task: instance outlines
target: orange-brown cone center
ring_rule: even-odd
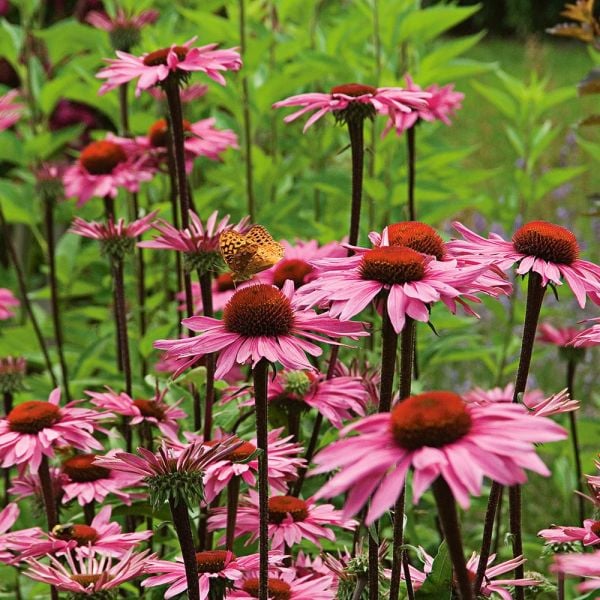
[[[167,65],[167,58],[169,51],[173,50],[179,59],[180,60],[184,60],[189,50],[186,46],[175,46],[173,47],[165,48],[157,50],[146,55],[143,60],[144,65],[149,66]]]
[[[230,561],[235,559],[235,556],[230,552],[223,550],[213,550],[211,551],[204,551],[196,553],[196,560],[199,573],[217,573],[222,571],[225,567],[228,556]]]
[[[396,405],[392,410],[390,420],[391,431],[395,440],[400,446],[409,450],[415,450],[425,446],[438,448],[454,442],[461,438],[468,433],[471,427],[472,420],[464,402],[460,396],[454,393],[445,391],[434,391],[412,396]]]
[[[364,254],[359,268],[363,279],[379,281],[388,285],[401,284],[422,279],[425,273],[425,259],[420,253],[405,247],[390,246],[375,248],[370,250]]]
[[[269,522],[279,524],[289,515],[296,522],[305,520],[308,516],[308,508],[306,502],[293,496],[277,496],[269,498],[268,504],[269,518]]]
[[[97,454],[84,454],[77,455],[65,461],[62,468],[64,473],[66,473],[73,482],[92,482],[101,479],[107,479],[110,475],[110,470],[104,467],[94,464]]]
[[[536,257],[550,262],[569,265],[579,257],[579,246],[573,233],[567,229],[554,224],[542,221],[534,221],[523,225],[513,236],[512,241],[515,249],[520,253]]]
[[[58,538],[65,541],[75,540],[79,546],[84,546],[90,543],[94,543],[99,537],[96,529],[87,525],[75,524],[77,525],[64,526],[60,526],[54,535]]]
[[[155,417],[159,422],[163,420],[165,415],[165,411],[163,407],[158,403],[154,401],[142,399],[137,399],[132,402],[141,412],[142,416],[147,417]]]
[[[266,284],[257,284],[238,290],[227,303],[223,313],[223,319],[226,329],[231,332],[240,334],[245,337],[253,337],[266,336],[275,337],[289,334],[293,324],[293,310],[289,301],[278,289]]]
[[[12,409],[7,416],[7,419],[11,430],[16,432],[33,434],[51,426],[59,420],[60,414],[58,407],[48,402],[42,401],[29,401],[21,404]]]
[[[103,175],[110,174],[117,165],[127,160],[127,156],[123,148],[119,145],[113,142],[107,141],[96,141],[88,145],[81,153],[79,159],[81,164],[90,174],[99,175]]]
[[[92,584],[94,584],[98,582],[102,576],[102,574],[71,574],[70,579],[78,583],[85,588]]]
[[[445,255],[444,242],[434,229],[425,223],[407,221],[409,222],[400,222],[392,224],[387,227],[388,238],[390,246],[404,246],[412,249],[418,252],[434,256],[440,261]]]
[[[158,119],[149,129],[147,134],[151,145],[156,148],[166,148],[168,144],[168,125],[166,119]],[[183,127],[184,131],[191,131],[191,126],[190,122],[184,119],[183,122]]]
[[[594,521],[591,526],[591,530],[595,535],[600,537],[600,521]]]
[[[219,292],[223,292],[235,289],[235,284],[232,277],[230,273],[223,273],[216,278],[216,287]]]
[[[340,85],[331,88],[331,94],[342,94],[355,97],[361,96],[366,94],[370,94],[374,95],[377,91],[377,88],[367,85],[356,83],[349,83]]]
[[[273,279],[273,284],[280,288],[281,288],[287,279],[293,280],[296,290],[305,283],[305,278],[313,271],[313,267],[303,260],[299,259],[288,259],[279,262],[274,270]]]
[[[292,591],[290,585],[283,581],[269,577],[268,582],[268,594],[270,599],[275,600],[291,600],[292,596]],[[258,578],[252,578],[245,581],[242,587],[243,591],[249,594],[253,597],[258,598],[259,596],[259,582]]]

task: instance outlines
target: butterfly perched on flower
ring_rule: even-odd
[[[221,233],[219,245],[222,257],[231,271],[234,282],[244,281],[249,279],[256,274],[271,267],[282,259],[284,254],[284,248],[279,242],[275,241],[267,229],[260,225],[254,225],[244,234],[231,229]]]

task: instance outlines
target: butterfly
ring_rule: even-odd
[[[253,275],[269,268],[282,259],[284,254],[284,248],[279,242],[275,241],[267,229],[260,225],[253,225],[245,235],[234,230],[227,230],[220,234],[220,252],[222,257],[231,271],[234,282],[249,280]]]

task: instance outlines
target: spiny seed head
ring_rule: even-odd
[[[96,141],[89,144],[81,153],[79,159],[80,163],[90,174],[97,175],[104,175],[112,173],[117,165],[127,160],[127,156],[121,145],[105,140],[103,141]]]
[[[522,226],[513,236],[512,241],[515,249],[522,254],[533,256],[553,263],[570,265],[579,257],[579,246],[573,233],[567,229],[554,224],[542,221],[533,221]]]
[[[394,246],[382,246],[368,251],[364,254],[359,268],[362,278],[368,280],[374,280],[388,285],[401,284],[422,279],[425,273],[425,259],[420,253],[406,247]]]
[[[188,252],[184,253],[184,267],[187,272],[196,272],[201,275],[208,273],[216,272],[223,267],[223,260],[219,252],[199,250],[194,252]]]
[[[452,443],[458,440],[468,433],[471,427],[472,419],[462,398],[457,394],[446,391],[433,391],[409,397],[396,405],[393,409],[390,416],[390,425],[392,434],[395,440],[400,446],[409,450],[415,450],[425,446],[438,448]]]
[[[100,250],[103,255],[120,261],[134,250],[136,241],[135,238],[127,236],[120,236],[116,237],[105,238],[100,240]]]
[[[444,244],[442,239],[434,229],[425,223],[408,221],[391,224],[387,228],[388,239],[390,246],[404,246],[424,254],[435,256],[438,260],[442,260],[445,254]]]
[[[196,560],[199,573],[218,573],[224,569],[228,558],[230,561],[235,560],[235,556],[231,552],[224,550],[213,550],[209,551],[196,552]]]
[[[339,94],[343,94],[349,96],[356,97],[369,94],[373,95],[377,92],[377,88],[372,86],[356,83],[348,83],[332,87],[330,92],[332,95]]]
[[[284,374],[284,389],[286,392],[300,396],[304,396],[309,391],[314,379],[312,379],[307,372],[299,370],[292,371],[289,371]]]
[[[294,522],[303,521],[307,518],[309,513],[307,502],[293,496],[276,496],[269,498],[268,504],[269,518],[269,522],[279,524],[290,514]]]
[[[234,294],[227,304],[223,312],[224,327],[229,331],[247,337],[257,337],[262,336],[275,337],[289,334],[293,326],[293,310],[287,297],[279,290],[267,284],[258,284],[240,289]]]
[[[66,460],[63,464],[62,469],[64,473],[68,475],[71,480],[75,482],[92,482],[101,479],[106,479],[110,477],[111,471],[105,467],[94,464],[97,454],[83,454],[74,456]]]
[[[292,280],[296,289],[305,284],[306,282],[306,277],[314,271],[313,267],[305,261],[300,259],[287,259],[279,262],[274,269],[273,278],[273,282],[277,287],[281,288],[287,279]]]
[[[11,430],[16,432],[34,434],[50,427],[60,419],[60,411],[58,407],[48,402],[42,401],[29,401],[21,404],[12,409],[7,416],[7,419]]]
[[[148,485],[149,491],[150,502],[154,510],[158,510],[160,506],[172,500],[177,506],[181,503],[187,506],[197,506],[204,498],[203,471],[173,471],[175,472],[151,476],[144,478],[144,482]]]
[[[273,578],[268,578],[268,595],[270,600],[291,600],[292,596],[292,591],[290,585],[283,581]],[[242,590],[249,594],[255,598],[259,597],[259,578],[250,578],[243,582]]]

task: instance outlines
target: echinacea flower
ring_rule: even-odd
[[[18,90],[12,90],[0,97],[0,132],[14,125],[20,118],[25,105],[15,102],[15,100],[19,94]]]
[[[582,527],[553,525],[552,528],[540,530],[537,535],[543,538],[547,544],[561,544],[573,542],[580,542],[585,546],[600,545],[600,521],[592,519],[585,519]]]
[[[357,431],[357,436],[348,437],[325,448],[313,460],[318,466],[312,473],[321,473],[341,468],[316,494],[315,498],[331,497],[350,490],[343,512],[347,516],[353,515],[372,497],[365,523],[371,524],[393,505],[404,488],[405,477],[409,469],[413,468],[413,498],[415,503],[439,476],[444,478],[458,503],[465,509],[470,505],[469,495],[480,495],[483,477],[487,476],[504,486],[526,482],[525,468],[546,476],[551,474],[536,454],[534,443],[560,440],[566,438],[566,431],[549,419],[542,417],[531,419],[522,404],[492,403],[482,406],[467,403],[457,394],[445,391],[434,391],[413,396],[397,404],[391,412],[366,417],[342,431],[342,435]]]
[[[75,555],[70,552],[65,555],[66,565],[61,562],[53,556],[49,556],[50,564],[44,564],[35,559],[26,560],[29,568],[23,574],[29,578],[55,586],[58,591],[64,591],[83,596],[93,596],[98,597],[101,593],[113,590],[121,585],[142,575],[146,562],[156,557],[147,550],[137,554],[130,550],[117,562],[107,555],[84,557]]]
[[[23,382],[25,377],[26,367],[26,360],[22,357],[9,357],[0,357],[0,393],[5,394],[5,393],[12,394],[23,389]]]
[[[140,32],[144,26],[155,23],[159,17],[159,12],[156,10],[144,10],[137,14],[128,14],[122,8],[118,8],[113,16],[104,12],[96,11],[90,11],[85,18],[86,22],[96,28],[104,30],[108,32],[113,47],[118,50],[127,51],[132,47],[139,43],[141,35]]]
[[[524,406],[529,410],[531,415],[546,417],[557,414],[578,410],[580,406],[579,401],[571,399],[566,388],[559,392],[548,397],[546,397],[542,391],[538,389],[527,391],[523,394],[521,401]],[[497,402],[512,402],[514,393],[514,384],[510,383],[505,388],[497,387],[490,390],[484,390],[481,388],[476,388],[465,394],[463,398],[467,402],[482,405]]]
[[[254,437],[251,441],[245,441],[237,448],[221,460],[210,465],[206,470],[204,480],[206,502],[211,503],[227,485],[233,477],[238,476],[249,486],[254,486],[256,482],[255,474],[258,470],[258,457],[251,458],[257,451],[257,441]],[[286,492],[289,482],[296,479],[298,469],[306,465],[305,460],[300,457],[302,450],[301,446],[290,441],[291,436],[281,438],[282,428],[272,430],[268,434],[268,471],[267,476],[270,487],[280,492]],[[203,444],[211,446],[218,442],[218,438]]]
[[[9,289],[5,288],[0,288],[0,320],[5,320],[10,318],[14,316],[13,308],[20,305],[19,301]]]
[[[243,579],[245,573],[259,569],[259,554],[236,557],[231,551],[223,550],[209,550],[195,553],[198,571],[200,600],[207,600],[219,597],[230,597],[223,595],[226,590],[230,590],[235,583]],[[147,562],[145,573],[154,575],[142,581],[142,587],[152,587],[163,585],[169,585],[163,596],[167,600],[187,590],[188,586],[183,561],[179,558],[175,562],[155,559]],[[269,552],[268,561],[270,565],[281,563],[283,556],[274,552]]]
[[[593,321],[597,321],[598,323],[578,333],[571,341],[572,345],[576,348],[583,347],[588,347],[595,346],[600,344],[600,318],[590,320]]]
[[[410,91],[400,88],[389,87],[377,88],[372,86],[355,83],[349,83],[333,87],[330,93],[307,93],[293,96],[273,104],[273,108],[293,106],[301,106],[301,109],[284,118],[285,123],[292,122],[304,114],[312,112],[304,127],[304,133],[312,125],[327,113],[332,113],[337,120],[346,120],[352,117],[353,113],[358,114],[359,118],[372,117],[377,113],[388,116],[393,121],[399,113],[409,113],[416,109],[427,107],[428,93]]]
[[[271,548],[275,550],[283,550],[286,544],[290,546],[298,544],[304,539],[308,540],[320,547],[320,539],[335,540],[335,534],[330,527],[335,526],[353,530],[357,522],[346,518],[330,504],[317,505],[312,497],[305,500],[292,496],[284,495],[282,496],[271,496],[268,501],[269,522],[268,527],[268,535],[271,542]],[[241,499],[238,508],[235,526],[235,537],[250,534],[247,544],[259,538],[259,495],[253,490],[249,490],[248,496]],[[227,521],[227,509],[218,507],[211,510],[208,520],[208,531],[225,528]]]
[[[109,494],[114,494],[124,505],[131,505],[132,499],[143,497],[143,494],[127,492],[125,488],[139,486],[142,478],[135,474],[125,473],[98,465],[95,459],[104,458],[96,454],[78,454],[64,461],[62,467],[63,472],[68,478],[63,487],[63,493],[62,504],[66,503],[76,498],[79,504],[83,506],[92,502],[102,503]],[[114,450],[109,452],[108,457],[115,454]]]
[[[97,422],[113,415],[78,407],[79,401],[70,402],[63,407],[59,407],[61,392],[59,387],[51,392],[48,401],[27,401],[18,405],[4,418],[0,420],[0,459],[4,468],[27,463],[32,473],[37,473],[43,457],[54,458],[56,446],[71,446],[82,451],[101,450],[103,446],[92,435],[98,427]]]
[[[110,522],[112,507],[108,505],[102,508],[89,525],[71,523],[63,525],[57,525],[49,534],[39,531],[35,534],[31,534],[27,537],[21,536],[17,549],[21,560],[29,558],[38,558],[47,554],[60,555],[72,551],[77,556],[90,557],[97,554],[119,558],[123,557],[127,552],[136,548],[139,544],[152,536],[152,531],[146,531],[123,533],[120,525],[116,522]]]
[[[297,577],[293,569],[283,569],[278,572],[270,572],[268,580],[268,595],[271,600],[334,600],[335,594],[333,587],[333,578],[328,576],[316,577],[310,575]],[[258,571],[255,572],[246,572],[244,579],[236,583],[235,589],[229,592],[227,596],[228,600],[242,600],[259,598],[259,582]]]
[[[7,491],[18,501],[26,498],[33,497],[35,504],[39,508],[41,513],[44,509],[44,503],[42,487],[38,473],[29,473],[25,464],[19,466],[18,475],[11,478],[11,486]],[[50,480],[55,500],[59,502],[63,495],[63,487],[69,480],[68,476],[58,467],[51,466],[49,469]]]
[[[135,153],[128,152],[125,145],[120,144],[109,136],[106,140],[94,141],[84,148],[75,164],[66,169],[63,178],[66,197],[76,197],[78,207],[83,205],[93,197],[107,198],[115,198],[118,193],[119,187],[131,192],[139,192],[139,183],[151,180],[155,172],[146,164],[140,161]]]
[[[560,287],[565,279],[581,307],[585,306],[587,295],[595,304],[600,304],[600,266],[584,260],[579,259],[579,246],[573,233],[563,227],[543,221],[532,221],[522,226],[513,236],[511,241],[506,241],[493,232],[486,240],[458,222],[453,223],[454,228],[463,236],[464,240],[454,240],[448,244],[453,254],[478,263],[496,264],[503,272],[518,263],[517,274],[524,275],[530,272],[536,272],[541,278],[541,286],[552,284]]]
[[[554,558],[554,563],[551,567],[551,570],[568,575],[586,578],[583,582],[576,587],[581,593],[596,589],[600,589],[600,551],[592,553],[578,553],[556,554]]]
[[[184,399],[181,399],[173,404],[166,403],[164,399],[168,389],[164,388],[162,392],[157,392],[152,399],[132,399],[126,392],[117,393],[108,386],[106,392],[95,392],[86,390],[86,394],[91,398],[94,405],[122,416],[130,417],[129,426],[137,425],[146,422],[155,427],[167,438],[171,440],[177,440],[177,434],[179,427],[176,419],[184,419],[187,415],[179,406]]]
[[[306,352],[316,357],[322,355],[322,348],[305,339],[338,344],[329,338],[347,336],[353,338],[368,335],[362,323],[340,321],[325,314],[317,314],[313,311],[298,308],[293,282],[287,281],[281,290],[266,284],[251,285],[238,290],[229,301],[223,312],[223,320],[201,316],[191,317],[182,321],[184,326],[202,335],[180,340],[159,340],[153,345],[179,357],[199,357],[212,352],[218,352],[215,376],[218,380],[229,372],[235,363],[243,364],[250,361],[254,367],[263,357],[270,362],[279,361],[285,368],[314,370],[306,356]]]
[[[97,74],[98,78],[107,80],[101,87],[99,91],[101,95],[125,83],[137,79],[136,96],[140,95],[142,91],[164,82],[171,74],[185,81],[191,72],[199,71],[205,73],[208,77],[225,86],[225,80],[221,72],[226,70],[237,71],[242,67],[242,61],[236,49],[217,50],[217,44],[211,44],[199,47],[190,47],[197,38],[193,37],[182,45],[174,45],[144,54],[139,57],[120,51],[116,52],[118,59],[107,59],[108,65]]]
[[[419,108],[410,113],[397,113],[388,122],[386,126],[386,130],[394,128],[398,134],[412,127],[419,121],[433,121],[438,120],[447,125],[451,124],[450,117],[456,110],[460,109],[464,94],[454,90],[454,85],[451,84],[441,87],[437,85],[431,85],[424,90],[414,82],[412,78],[407,74],[405,77],[407,91],[418,92],[425,91],[431,95],[427,98],[427,107]]]
[[[18,518],[20,513],[20,509],[16,503],[8,503],[0,512],[0,562],[6,564],[13,564],[20,560],[20,552],[21,548],[26,547],[27,542],[34,536],[41,534],[41,529],[37,527],[9,532],[9,530],[14,524]]]
[[[561,348],[570,346],[574,336],[581,332],[580,330],[574,327],[562,327],[558,328],[551,324],[546,322],[538,324],[538,336],[537,338],[539,342],[556,345]]]
[[[69,231],[80,236],[98,240],[101,247],[101,251],[111,257],[122,258],[126,254],[131,252],[135,246],[136,238],[151,228],[157,213],[157,210],[147,215],[130,223],[126,223],[121,217],[116,223],[110,217],[107,223],[103,223],[94,221],[88,222],[76,216]]]
[[[176,228],[166,221],[160,220],[152,226],[160,233],[151,240],[139,242],[138,246],[143,248],[162,249],[179,251],[183,254],[185,267],[189,271],[199,270],[203,273],[216,270],[223,263],[219,249],[219,241],[222,233],[230,229],[242,233],[247,229],[248,217],[244,218],[236,224],[230,223],[228,214],[218,221],[218,212],[214,211],[208,218],[204,224],[198,215],[190,209],[189,214],[190,222],[188,227],[182,230]]]
[[[104,468],[139,477],[148,486],[150,493],[150,501],[155,508],[170,500],[177,504],[182,501],[185,505],[197,504],[204,498],[203,479],[206,469],[212,464],[224,458],[240,445],[239,441],[229,438],[211,447],[204,447],[201,442],[192,442],[180,450],[167,446],[164,441],[155,454],[144,448],[137,448],[137,455],[125,452],[115,452],[96,459],[95,464]]]
[[[454,314],[457,301],[471,314],[475,314],[464,302],[463,297],[478,301],[471,293],[472,284],[487,270],[487,265],[459,266],[456,260],[438,261],[404,246],[383,246],[370,249],[357,249],[355,256],[314,261],[322,271],[318,279],[302,287],[299,291],[303,304],[310,306],[330,302],[330,314],[344,321],[360,313],[374,299],[379,309],[386,304],[388,314],[395,331],[399,333],[404,327],[407,316],[417,321],[428,322],[430,318],[430,307],[432,303],[442,301]]]

